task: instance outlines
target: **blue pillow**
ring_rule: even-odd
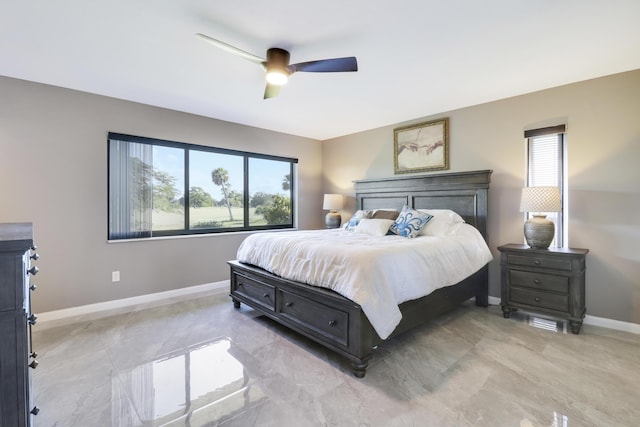
[[[414,238],[420,235],[422,230],[433,217],[433,215],[413,209],[405,205],[402,210],[399,216],[391,226],[389,230],[398,235],[409,238]]]
[[[367,219],[371,218],[373,212],[369,210],[357,210],[354,214],[350,219],[344,226],[344,230],[349,231],[354,231],[362,219]]]

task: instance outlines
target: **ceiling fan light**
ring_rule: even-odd
[[[286,84],[288,80],[288,73],[282,70],[278,69],[272,69],[267,72],[266,77],[267,82],[271,84],[280,86]]]

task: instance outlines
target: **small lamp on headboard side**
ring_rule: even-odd
[[[326,228],[336,228],[340,227],[341,223],[341,215],[337,211],[343,208],[343,196],[340,194],[325,194],[323,202],[323,210],[329,210],[325,218],[325,222]]]
[[[560,188],[556,187],[540,186],[538,187],[526,187],[522,189],[520,208],[520,212],[529,212],[533,213],[533,217],[527,220],[524,225],[524,233],[527,243],[531,248],[542,249],[547,249],[554,237],[555,233],[554,223],[546,218],[545,212],[561,212]]]

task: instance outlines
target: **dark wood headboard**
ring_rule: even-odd
[[[356,209],[365,209],[369,210],[385,208],[390,208],[401,210],[405,204],[416,209],[450,209],[456,212],[468,223],[476,227],[487,241],[488,192],[492,170],[473,171],[397,177],[361,180],[354,181],[356,196]]]

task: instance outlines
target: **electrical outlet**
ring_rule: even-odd
[[[120,280],[120,271],[113,271],[112,274],[112,282],[119,282]]]

